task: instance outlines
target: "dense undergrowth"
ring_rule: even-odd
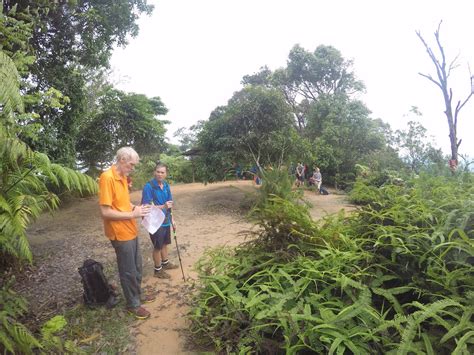
[[[275,195],[253,213],[260,228],[259,237],[235,249],[218,249],[210,251],[198,264],[201,286],[190,314],[195,341],[228,353],[263,353],[412,354],[474,354],[474,278],[473,261],[474,188],[472,174],[455,177],[420,177],[409,182],[373,187],[358,181],[351,194],[355,200],[364,196],[360,210],[347,216],[342,213],[317,223],[312,221],[305,206]]]

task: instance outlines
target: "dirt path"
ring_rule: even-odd
[[[178,225],[177,234],[184,271],[189,281],[184,285],[180,269],[170,270],[172,280],[164,280],[153,278],[153,263],[151,257],[151,245],[147,233],[141,228],[139,234],[144,263],[144,285],[159,291],[156,302],[146,305],[153,315],[150,319],[136,324],[137,354],[194,354],[187,350],[183,333],[187,328],[185,316],[188,310],[184,295],[190,290],[196,276],[192,266],[203,254],[205,250],[220,245],[236,245],[243,241],[245,237],[238,232],[249,230],[252,226],[243,219],[241,206],[248,196],[255,192],[255,188],[250,181],[234,181],[207,185],[199,184],[188,184],[171,186],[175,203],[174,214]],[[115,255],[108,241],[104,236],[96,198],[90,198],[64,207],[52,216],[44,215],[27,231],[35,257],[35,266],[25,270],[18,283],[20,292],[28,298],[32,309],[38,316],[47,318],[48,314],[45,310],[51,310],[51,314],[81,301],[82,288],[77,268],[85,258],[94,258],[103,262],[109,274],[115,274]],[[315,220],[329,213],[334,213],[343,208],[347,210],[352,207],[346,203],[345,196],[333,194],[322,196],[307,192],[304,197],[314,205],[311,213]],[[178,262],[174,240],[169,250],[172,261]],[[141,191],[132,192],[132,201],[138,203],[141,197]]]

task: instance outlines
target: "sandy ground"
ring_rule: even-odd
[[[185,316],[189,309],[185,296],[191,292],[197,275],[193,270],[193,266],[206,250],[221,245],[237,245],[246,238],[239,232],[249,231],[252,227],[243,217],[243,206],[251,193],[255,193],[256,187],[249,181],[230,181],[206,185],[198,183],[171,186],[175,204],[174,214],[177,225],[177,238],[184,271],[187,281],[183,282],[181,269],[168,270],[171,280],[157,279],[153,277],[153,263],[151,257],[152,248],[147,234],[142,227],[139,234],[144,263],[144,287],[158,291],[157,300],[145,306],[153,314],[149,320],[136,322],[134,327],[136,336],[138,354],[193,354],[198,353],[186,345],[186,335],[187,325]],[[26,269],[18,283],[18,290],[29,299],[33,313],[37,314],[38,320],[45,319],[59,309],[81,302],[82,288],[77,270],[83,260],[89,258],[99,260],[105,265],[106,273],[116,276],[115,255],[108,241],[104,236],[96,198],[91,198],[64,206],[52,216],[48,215],[43,216],[29,228],[28,234],[35,257],[35,266]],[[342,208],[348,210],[352,208],[346,201],[343,195],[331,194],[327,196],[322,196],[306,191],[305,198],[313,204],[311,215],[317,220],[325,215],[337,212]],[[169,248],[171,261],[179,264],[174,241]],[[139,203],[141,196],[141,191],[132,192],[132,202]],[[66,283],[71,286],[64,287]]]

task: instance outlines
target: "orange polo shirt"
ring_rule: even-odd
[[[111,168],[101,174],[99,181],[99,205],[111,206],[113,210],[129,212],[131,211],[131,205],[128,187],[127,178],[119,175],[116,169],[115,164]],[[136,239],[138,232],[136,221],[133,217],[132,219],[120,220],[114,220],[104,219],[104,225],[105,235],[111,240],[126,241]]]

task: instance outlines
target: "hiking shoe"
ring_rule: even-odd
[[[156,300],[156,296],[152,294],[148,294],[146,295],[142,295],[140,299],[142,303],[150,303],[155,301]]]
[[[169,262],[165,264],[162,264],[162,268],[165,269],[175,269],[179,267],[178,265],[171,263],[173,262]]]
[[[151,313],[144,308],[140,306],[139,307],[131,308],[129,308],[127,309],[129,313],[133,315],[136,319],[143,320],[144,320],[150,317]]]
[[[171,277],[170,275],[166,273],[162,268],[160,271],[155,270],[154,273],[154,277],[162,279],[170,279]]]

